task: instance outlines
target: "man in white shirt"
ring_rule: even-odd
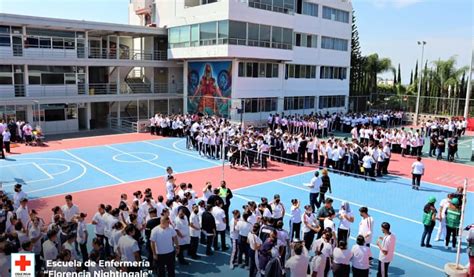
[[[446,198],[442,199],[440,203],[439,211],[438,215],[438,219],[440,223],[435,240],[438,241],[444,240],[446,233],[446,209],[450,206],[451,200],[452,197],[453,199],[453,194],[449,193]]]
[[[302,242],[291,243],[291,246],[294,254],[287,260],[284,267],[290,269],[291,276],[300,277],[300,276],[304,277],[307,276],[307,270],[309,263],[308,250],[303,246]]]
[[[384,221],[381,226],[383,234],[383,236],[378,238],[377,245],[380,251],[379,253],[379,257],[378,272],[377,277],[388,277],[388,268],[390,263],[393,259],[395,250],[396,239],[395,235],[390,232],[390,224]]]
[[[188,219],[185,215],[184,210],[184,208],[179,208],[177,216],[174,221],[174,227],[178,237],[178,243],[180,247],[180,251],[178,255],[178,260],[181,265],[188,265],[189,263],[185,260],[184,255],[184,250],[188,249],[190,242],[190,236],[189,223]]]
[[[167,177],[169,178],[168,179],[166,183],[166,194],[167,200],[173,200],[175,195],[175,191],[176,187],[175,182],[175,178],[171,175]]]
[[[190,244],[188,253],[189,255],[193,259],[200,259],[200,256],[197,255],[197,251],[199,243],[199,239],[201,234],[201,223],[199,211],[199,206],[197,205],[193,205],[192,211],[190,217],[189,227],[190,237]]]
[[[20,200],[21,200],[28,197],[27,196],[26,193],[22,191],[22,185],[20,184],[16,184],[14,187],[14,192],[15,190],[13,197],[13,205],[16,210],[20,205]]]
[[[158,276],[165,276],[165,272],[167,272],[167,276],[174,277],[175,275],[175,251],[179,253],[180,250],[177,237],[177,233],[174,229],[170,227],[170,218],[165,215],[161,217],[160,224],[153,229],[150,236],[152,253],[158,267]]]
[[[98,210],[95,214],[92,219],[92,225],[94,225],[94,232],[98,238],[102,240],[103,243],[105,238],[104,232],[105,230],[105,221],[103,216],[105,213],[105,206],[104,204],[100,204],[98,208]]]
[[[140,249],[137,241],[133,237],[135,234],[135,225],[129,224],[125,229],[125,235],[121,236],[117,244],[117,252],[120,257],[121,261],[125,261],[129,262],[140,261],[141,257],[140,256]],[[133,270],[129,266],[128,271]]]
[[[24,198],[20,201],[20,205],[16,211],[16,213],[17,219],[21,221],[23,225],[24,228],[26,229],[30,220],[29,210],[27,206],[28,200],[29,199]]]
[[[424,175],[424,169],[425,171],[424,165],[421,161],[421,157],[417,157],[417,161],[412,164],[412,189],[419,190],[421,179],[422,175]]]
[[[42,244],[43,254],[43,258],[45,262],[49,261],[56,260],[58,255],[58,249],[56,244],[57,238],[57,231],[53,229],[52,229],[47,232],[47,240]]]
[[[62,210],[64,215],[64,220],[65,218],[66,222],[71,222],[74,218],[75,216],[79,215],[80,212],[78,207],[77,206],[73,204],[71,195],[66,195],[65,198],[66,204],[61,207]]]
[[[229,249],[226,245],[225,241],[226,221],[225,212],[222,208],[223,204],[220,200],[216,200],[215,205],[212,209],[211,213],[214,217],[215,221],[217,234],[214,238],[214,248],[216,251],[219,249],[218,244],[218,238],[220,234],[221,240],[221,245],[222,251],[225,251]]]
[[[374,221],[372,217],[368,214],[368,208],[366,207],[362,207],[359,209],[360,215],[362,218],[360,224],[359,222],[359,226],[358,235],[363,235],[365,242],[365,246],[369,247],[368,248],[370,259],[372,259],[372,257],[370,249],[370,244],[372,240],[373,232],[373,227]]]

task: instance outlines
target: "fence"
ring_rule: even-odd
[[[386,109],[399,110],[414,113],[416,108],[417,95],[404,95],[388,94],[375,93],[365,96],[349,96],[349,110],[356,112],[364,112],[374,110],[388,110]],[[465,100],[464,98],[432,97],[426,96],[420,96],[419,114],[428,114],[442,116],[461,116],[464,114]],[[470,100],[469,111],[469,116],[474,116],[474,100]]]

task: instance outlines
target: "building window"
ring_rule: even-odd
[[[278,64],[272,63],[268,63],[246,62],[239,62],[238,71],[238,75],[239,77],[262,78],[278,78]]]
[[[0,65],[0,85],[11,85],[13,84],[12,71],[12,66],[10,65]]]
[[[292,14],[294,11],[294,0],[249,0],[248,3],[249,3],[249,7],[270,11],[288,14]]]
[[[345,102],[346,96],[344,95],[339,95],[335,96],[320,96],[319,99],[319,109],[334,108],[341,108],[345,107]]]
[[[231,21],[230,20],[229,37],[229,44],[240,45],[246,45],[247,29],[247,25],[245,22]]]
[[[315,97],[313,96],[301,96],[297,97],[285,97],[284,100],[284,110],[297,110],[310,109],[314,109],[315,107]]]
[[[342,51],[348,51],[348,40],[335,38],[329,37],[324,37],[324,35],[321,39],[321,48],[326,49]]]
[[[207,22],[209,23],[204,23],[200,24],[200,45],[215,45],[217,42],[216,28],[217,26],[216,22]]]
[[[349,23],[349,12],[333,8],[329,7],[323,6],[323,18],[335,21],[343,22],[344,23]]]
[[[302,10],[302,14],[317,17],[318,15],[318,5],[314,3],[304,2],[303,3]]]
[[[343,67],[337,67],[325,66],[321,66],[320,69],[320,79],[338,79],[342,80],[347,79],[347,68]]]
[[[315,79],[316,77],[316,66],[314,65],[308,65],[290,64],[286,64],[285,73],[285,79],[293,78],[300,79]]]
[[[225,21],[225,20],[223,21],[219,21],[218,24],[218,44],[226,44],[228,43],[229,33],[229,21]]]
[[[311,48],[317,48],[317,35],[314,35],[302,33],[295,33],[295,37],[294,44],[295,46]]]
[[[279,100],[275,97],[271,97],[273,98],[267,97],[269,98],[248,98],[244,99],[244,112],[247,113],[269,112],[272,112],[277,110],[277,100]]]

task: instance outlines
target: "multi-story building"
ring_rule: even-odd
[[[203,112],[220,114],[235,120],[265,120],[269,113],[305,113],[321,111],[342,111],[347,109],[349,84],[351,23],[352,4],[347,0],[129,0],[129,25],[4,14],[0,14],[0,119],[18,118],[39,124],[46,133],[59,133],[127,124],[148,118],[155,113]]]
[[[167,59],[167,32],[163,28],[47,18],[4,14],[0,14],[0,119],[8,120],[14,118],[28,121],[36,125],[40,125],[46,134],[72,132],[80,130],[106,127],[111,124],[120,125],[148,118],[155,112],[172,113],[183,112],[183,90],[182,65]]]
[[[152,24],[168,30],[168,59],[182,61],[183,65],[185,104],[184,109],[190,112],[201,111],[214,112],[229,115],[234,119],[241,117],[236,113],[242,111],[246,120],[265,120],[268,114],[277,112],[294,113],[307,113],[315,111],[342,111],[347,109],[348,101],[351,37],[352,5],[349,0],[156,0],[132,0],[130,19],[130,23]]]

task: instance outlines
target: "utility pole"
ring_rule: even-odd
[[[420,66],[419,69],[419,74],[418,79],[419,77],[418,90],[416,104],[415,117],[414,121],[414,125],[417,126],[418,125],[419,109],[420,100],[421,90],[421,86],[423,77],[422,70],[423,66]],[[421,65],[423,65],[424,53],[424,46],[426,45],[426,41],[417,41],[418,45],[421,45],[422,50],[421,55]]]

